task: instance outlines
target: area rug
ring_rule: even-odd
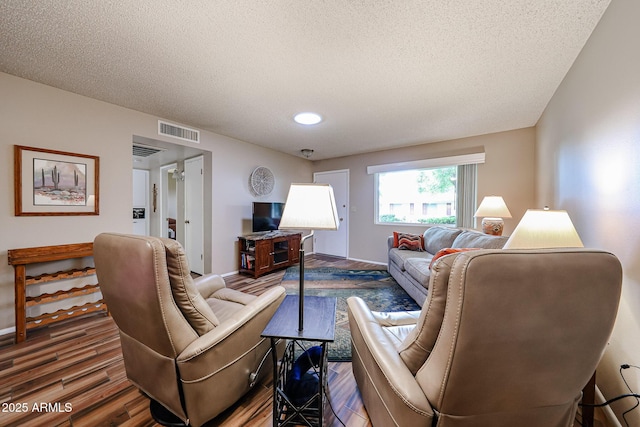
[[[305,296],[316,296],[337,297],[335,342],[328,344],[328,356],[330,361],[351,361],[351,348],[346,299],[351,296],[361,297],[373,311],[406,311],[417,310],[421,309],[415,302],[397,283],[386,270],[351,270],[328,267],[321,267],[317,268],[305,268]],[[298,294],[299,276],[299,266],[287,268],[281,284],[286,288],[288,294]]]

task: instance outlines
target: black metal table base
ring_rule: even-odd
[[[289,425],[302,425],[312,427],[323,426],[324,415],[325,392],[327,384],[327,355],[326,342],[319,344],[322,349],[319,365],[312,368],[312,372],[318,376],[318,386],[316,391],[302,402],[294,403],[295,397],[287,395],[287,381],[291,374],[296,358],[296,348],[301,354],[309,349],[304,347],[303,342],[298,340],[291,340],[287,343],[285,351],[279,365],[275,348],[278,339],[271,338],[272,353],[274,357],[274,380],[273,402],[274,406],[273,415],[273,427],[283,427]]]
[[[304,329],[295,317],[297,313],[302,313],[299,295],[287,295],[261,334],[264,338],[270,338],[272,351],[274,383],[273,392],[273,427],[281,427],[292,425],[303,425],[311,427],[324,426],[324,405],[326,400],[327,372],[327,342],[334,342],[335,330],[336,298],[309,296],[304,297]],[[276,346],[280,339],[288,340],[284,354],[279,364]],[[296,355],[303,355],[300,360],[296,363]]]

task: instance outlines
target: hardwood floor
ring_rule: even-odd
[[[0,336],[0,426],[156,426],[148,410],[148,400],[126,378],[117,329],[112,319],[102,313],[58,323],[30,331],[25,342],[13,345],[13,336]],[[329,392],[332,405],[338,416],[347,427],[364,427],[371,425],[361,400],[351,370],[351,363],[330,363],[328,371]],[[266,380],[259,384],[234,406],[210,422],[208,426],[242,426],[255,427],[272,425],[271,380],[269,375]],[[280,284],[284,270],[256,279],[239,275],[224,277],[228,287],[258,295],[268,288]],[[331,265],[346,268],[379,268],[375,265],[325,257],[306,257],[306,267]],[[328,426],[341,426],[328,407],[325,415]]]

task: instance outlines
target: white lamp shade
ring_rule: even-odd
[[[583,247],[583,244],[567,212],[563,210],[537,210],[529,209],[527,211],[506,243],[503,249],[519,249],[552,248]]]
[[[279,225],[279,229],[311,230],[337,230],[339,225],[335,200],[332,187],[327,184],[291,184],[281,220]]]
[[[476,217],[508,218],[511,218],[512,216],[505,203],[502,197],[498,196],[485,196],[482,201],[474,215]]]

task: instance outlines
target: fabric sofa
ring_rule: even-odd
[[[422,235],[423,242],[419,247],[409,244],[405,245],[399,244],[399,235],[401,241],[407,233],[396,233],[388,238],[388,271],[405,291],[422,307],[427,296],[431,271],[431,263],[433,259],[445,254],[447,249],[463,250],[468,249],[502,249],[509,237],[503,236],[496,236],[484,234],[474,230],[440,226],[433,226],[426,229]]]

